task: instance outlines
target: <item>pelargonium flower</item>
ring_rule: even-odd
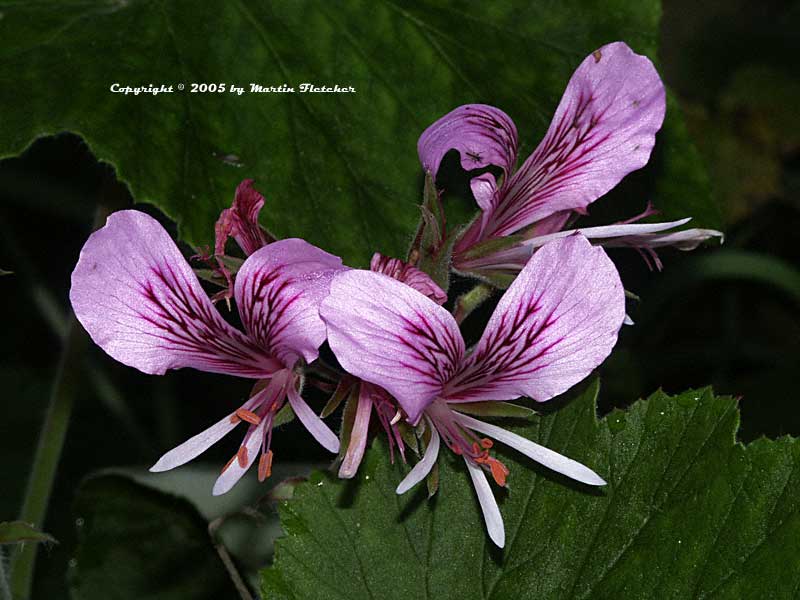
[[[454,148],[461,154],[461,165],[468,170],[497,166],[503,171],[499,182],[490,172],[482,172],[471,180],[471,189],[482,213],[455,243],[453,260],[456,270],[475,273],[504,273],[520,271],[534,250],[543,244],[548,237],[561,231],[576,216],[586,213],[588,205],[615,187],[625,175],[646,165],[665,115],[665,89],[650,60],[633,52],[623,41],[605,45],[588,56],[572,75],[544,139],[518,170],[515,166],[518,158],[518,134],[512,119],[498,108],[481,104],[461,105],[429,126],[419,138],[418,151],[423,168],[435,175],[445,154]],[[581,233],[603,245],[629,246],[642,249],[654,257],[653,248],[665,245],[691,250],[704,240],[722,233],[713,230],[693,229],[665,234],[667,230],[682,226],[690,219],[654,224],[633,224],[637,220],[653,213],[649,210],[638,217],[608,227],[580,229]],[[513,235],[520,236],[510,248],[499,249],[490,241]]]
[[[384,275],[356,269],[336,274],[319,312],[328,327],[328,343],[344,369],[355,376],[386,389],[398,402],[412,425],[424,420],[434,431],[424,456],[397,489],[400,494],[423,479],[435,462],[440,437],[450,449],[464,458],[476,489],[490,537],[500,547],[505,542],[501,515],[484,473],[489,471],[498,485],[505,485],[508,469],[489,453],[492,441],[477,434],[484,434],[512,447],[545,466],[589,485],[604,485],[604,481],[589,468],[512,433],[459,412],[460,402],[513,400],[524,395],[541,402],[555,397],[583,379],[610,354],[625,316],[623,288],[616,269],[602,248],[594,247],[579,234],[547,243],[534,255],[499,302],[478,344],[468,352],[455,319],[448,311],[414,289]]]
[[[96,343],[115,359],[148,374],[163,374],[170,369],[190,368],[257,380],[251,398],[214,425],[162,456],[151,470],[165,472],[195,458],[244,421],[248,427],[238,452],[223,470],[212,489],[215,495],[227,492],[259,457],[258,475],[261,481],[270,475],[272,462],[271,439],[274,416],[287,400],[297,417],[320,444],[333,453],[340,449],[337,437],[301,398],[302,364],[314,362],[327,331],[317,312],[320,303],[327,294],[332,275],[343,268],[341,260],[299,239],[280,240],[253,252],[238,271],[233,292],[244,329],[240,331],[228,324],[211,303],[186,260],[162,226],[143,212],[129,210],[111,214],[105,226],[89,236],[72,275],[70,298],[76,316]]]
[[[349,437],[349,442],[338,473],[341,478],[353,478],[363,458],[367,442],[370,417],[374,410],[387,435],[392,462],[396,446],[401,456],[405,462],[404,445],[402,437],[397,426],[397,418],[399,414],[396,402],[388,392],[380,386],[364,381],[356,381],[351,385],[358,385],[355,415]],[[446,293],[425,273],[409,263],[396,258],[390,258],[376,252],[371,259],[370,271],[384,274],[412,288],[430,299],[441,306],[447,299]]]

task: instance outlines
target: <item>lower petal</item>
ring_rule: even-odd
[[[504,547],[505,539],[504,524],[496,500],[483,470],[483,469],[469,460],[465,459],[466,464],[481,507],[488,534],[491,540],[500,548]]]
[[[400,483],[396,490],[396,494],[403,494],[423,480],[428,475],[437,460],[440,443],[440,437],[436,429],[432,423],[428,422],[431,432],[431,437],[422,459],[418,462]]]
[[[291,383],[288,390],[288,398],[291,406],[296,415],[305,427],[320,444],[326,449],[334,453],[338,453],[340,446],[339,439],[327,425],[311,409]]]
[[[262,443],[267,420],[263,420],[256,426],[251,426],[246,439],[242,447],[246,449],[246,454],[244,464],[240,464],[240,460],[233,460],[221,474],[215,482],[212,492],[213,496],[218,496],[227,493],[242,477],[254,462],[259,453]]]
[[[555,471],[582,483],[598,486],[606,485],[605,481],[589,468],[575,461],[500,427],[486,423],[465,415],[456,413],[458,422],[464,426],[487,435],[511,447],[537,462]]]
[[[372,401],[369,390],[368,384],[362,383],[360,388],[357,409],[350,436],[349,444],[338,474],[340,478],[349,479],[354,477],[363,458],[365,452],[367,441],[370,418],[372,410]]]
[[[238,424],[238,420],[231,422],[232,413],[202,432],[196,435],[163,455],[149,470],[153,472],[164,472],[185,464],[200,455],[234,429]]]

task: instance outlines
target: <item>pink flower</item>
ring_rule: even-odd
[[[586,213],[588,205],[615,187],[625,175],[646,165],[665,114],[665,89],[653,65],[646,57],[637,55],[623,42],[613,42],[595,51],[584,60],[571,77],[544,139],[518,170],[518,133],[511,118],[498,108],[480,104],[460,106],[425,129],[418,142],[418,154],[425,169],[435,175],[445,154],[453,148],[459,151],[464,169],[483,169],[493,164],[502,170],[500,181],[487,171],[473,178],[470,187],[482,213],[457,241],[454,250],[454,268],[464,272],[506,274],[519,272],[535,249],[554,236],[569,235],[577,230],[561,231],[574,217]],[[693,229],[670,233],[663,232],[683,225],[690,219],[654,224],[633,224],[634,220],[653,214],[649,209],[635,219],[605,227],[578,229],[583,235],[604,245],[629,246],[641,249],[658,262],[652,249],[669,244],[685,250],[695,248],[702,240],[723,235],[715,230]],[[484,243],[511,235],[520,236],[504,250]]]
[[[624,318],[624,292],[615,267],[602,249],[591,246],[584,236],[574,235],[545,244],[531,259],[501,299],[478,344],[468,352],[453,315],[423,294],[393,279],[374,272],[355,270],[337,273],[319,312],[328,327],[328,342],[343,368],[353,375],[382,388],[394,397],[412,425],[421,422],[434,429],[425,455],[396,490],[401,494],[426,476],[436,459],[440,438],[466,462],[480,501],[491,539],[501,547],[504,541],[502,518],[485,476],[487,470],[498,484],[504,486],[508,470],[488,452],[493,442],[474,433],[489,435],[554,470],[593,486],[605,483],[589,468],[516,435],[458,412],[459,403],[490,400],[503,401],[525,396],[541,402],[552,399],[583,379],[607,357],[613,347]]]
[[[299,239],[285,239],[254,250],[237,273],[233,292],[244,329],[243,333],[229,325],[215,309],[186,260],[160,224],[142,212],[129,210],[111,214],[105,226],[88,238],[73,273],[70,297],[74,312],[93,340],[113,358],[148,374],[164,374],[167,370],[187,367],[257,380],[254,393],[243,405],[207,429],[161,457],[151,471],[166,471],[192,460],[244,421],[248,427],[239,450],[216,481],[213,494],[227,493],[259,456],[259,477],[262,481],[271,472],[272,454],[270,447],[273,418],[287,400],[304,426],[326,449],[336,453],[340,445],[336,436],[301,398],[302,364],[314,362],[327,331],[318,314],[319,303],[327,295],[332,275],[343,268],[341,260]]]

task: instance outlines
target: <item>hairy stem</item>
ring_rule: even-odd
[[[460,324],[476,309],[492,295],[493,288],[487,284],[482,283],[477,285],[471,290],[458,298],[453,309],[453,315],[457,323]]]

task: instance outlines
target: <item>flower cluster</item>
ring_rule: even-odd
[[[225,494],[256,461],[259,481],[271,476],[273,428],[293,414],[325,449],[340,454],[339,476],[354,477],[365,451],[373,411],[388,435],[390,451],[407,460],[409,440],[420,457],[396,489],[400,495],[425,479],[433,469],[442,444],[464,460],[479,499],[489,535],[498,546],[504,546],[504,525],[487,476],[499,486],[506,486],[510,471],[492,452],[494,442],[506,444],[544,466],[588,485],[604,485],[604,480],[588,467],[469,414],[475,403],[503,402],[526,396],[540,403],[559,395],[589,375],[611,352],[625,318],[625,294],[619,275],[600,244],[630,246],[643,250],[659,264],[652,248],[667,245],[688,249],[719,232],[694,229],[663,233],[687,222],[644,224],[630,222],[584,229],[564,229],[572,220],[631,171],[646,165],[664,114],[664,89],[651,63],[619,42],[596,50],[576,69],[543,142],[517,171],[516,126],[501,110],[483,105],[462,105],[429,127],[419,139],[419,157],[432,182],[445,153],[456,149],[465,168],[476,169],[471,186],[481,214],[448,245],[447,266],[461,273],[495,281],[500,274],[512,281],[499,301],[478,343],[468,350],[454,315],[446,309],[447,291],[424,270],[425,248],[413,247],[407,261],[375,254],[369,270],[350,269],[338,258],[300,239],[277,240],[257,223],[264,199],[247,179],[238,187],[232,207],[223,211],[217,223],[215,246],[205,273],[223,289],[209,298],[194,271],[159,222],[139,211],[118,211],[86,242],[72,277],[70,298],[76,315],[95,342],[116,360],[152,375],[185,367],[251,379],[254,383],[249,399],[212,426],[162,456],[150,470],[165,471],[189,462],[242,424],[245,430],[239,449],[221,471],[212,493]],[[319,364],[319,349],[326,341],[344,372],[333,395],[353,403],[340,439],[302,397],[307,374]],[[213,303],[223,298],[236,304],[242,328],[234,328],[219,313]],[[235,240],[245,260],[226,255],[229,238]]]

